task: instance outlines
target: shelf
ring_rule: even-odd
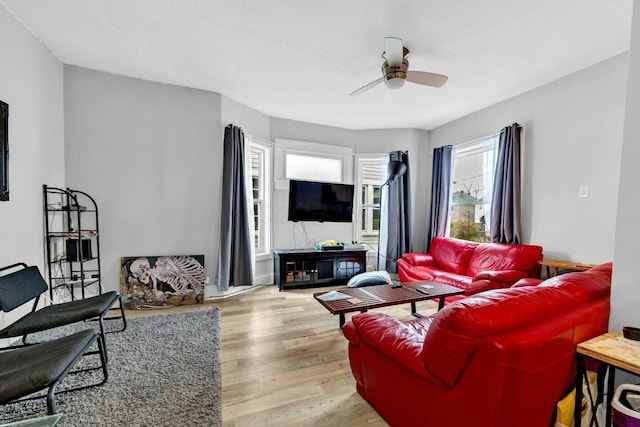
[[[286,250],[274,250],[274,278],[279,290],[290,287],[311,286],[321,286],[345,283],[353,276],[363,272],[366,268],[366,250],[362,248],[350,248],[345,250],[327,251],[321,251],[300,249]]]
[[[49,237],[68,238],[74,239],[75,238],[87,238],[96,237],[99,233],[95,230],[82,230],[79,235],[77,231],[73,231],[65,232],[64,231],[58,232],[49,232],[48,235]]]
[[[100,257],[100,242],[98,218],[98,208],[94,199],[85,192],[68,188],[59,188],[43,185],[43,193],[46,248],[46,263],[48,276],[50,299],[54,300],[54,290],[59,298],[61,290],[68,290],[66,298],[75,299],[82,299],[86,298],[85,289],[89,286],[98,286],[98,292],[102,293]]]
[[[100,280],[97,278],[93,278],[89,279],[84,279],[84,283],[83,284],[83,280],[77,279],[79,280],[72,280],[59,283],[54,286],[54,289],[62,287],[66,287],[79,285],[84,284],[84,286],[88,286],[96,283]],[[54,277],[54,280],[61,280],[59,279],[55,279]]]

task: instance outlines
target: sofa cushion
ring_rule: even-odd
[[[432,266],[413,266],[408,273],[409,273],[414,280],[424,281],[427,280],[433,280],[436,273],[442,271],[438,267]]]
[[[534,245],[506,244],[489,243],[481,243],[477,247],[470,258],[466,272],[462,272],[472,277],[483,271],[508,270],[519,270],[533,273],[539,270],[538,261],[542,259],[542,247]]]
[[[466,274],[468,263],[479,243],[450,238],[435,237],[432,241],[429,252],[435,261],[436,265],[442,269],[451,272],[459,274]]]
[[[502,334],[526,326],[531,325],[558,314],[564,312],[570,307],[580,303],[575,299],[571,291],[562,286],[535,287],[499,289],[480,293],[449,305],[436,315],[425,339],[422,355],[425,368],[445,386],[454,386],[472,354],[478,342],[484,337]]]
[[[457,287],[466,291],[467,291],[472,281],[470,277],[464,275],[437,269],[433,270],[434,281],[444,284]]]
[[[569,292],[574,300],[583,302],[596,298],[606,296],[610,293],[611,284],[612,270],[604,268],[605,269],[591,269],[584,272],[578,272],[568,273],[553,277],[541,283],[538,287],[543,288],[556,288],[560,287]]]

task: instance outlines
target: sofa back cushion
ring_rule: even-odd
[[[450,387],[454,386],[480,340],[486,337],[499,335],[534,325],[547,319],[560,315],[589,300],[608,296],[611,284],[611,275],[601,271],[572,273],[552,278],[538,286],[501,289],[484,292],[451,304],[436,315],[426,335],[421,356],[426,369],[444,385]]]
[[[469,261],[474,251],[478,245],[478,243],[451,238],[441,237],[435,237],[432,241],[429,249],[429,253],[433,258],[437,266],[444,270],[459,274],[465,274],[467,270]]]
[[[538,263],[542,258],[542,247],[534,245],[487,243],[480,243],[470,258],[466,274],[472,277],[482,271],[518,270],[527,272],[531,276],[539,276],[540,268]]]

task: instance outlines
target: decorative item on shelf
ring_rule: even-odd
[[[334,240],[329,239],[331,240],[326,240],[322,242],[320,242],[315,245],[315,249],[318,250],[340,250],[344,249],[344,245]]]
[[[623,334],[624,338],[636,341],[640,341],[640,328],[628,326],[624,326],[623,329]]]

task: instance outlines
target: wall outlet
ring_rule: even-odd
[[[588,186],[580,186],[579,189],[578,194],[578,198],[587,198],[588,196]]]
[[[205,285],[209,285],[210,283],[210,279],[208,275],[205,280]]]

